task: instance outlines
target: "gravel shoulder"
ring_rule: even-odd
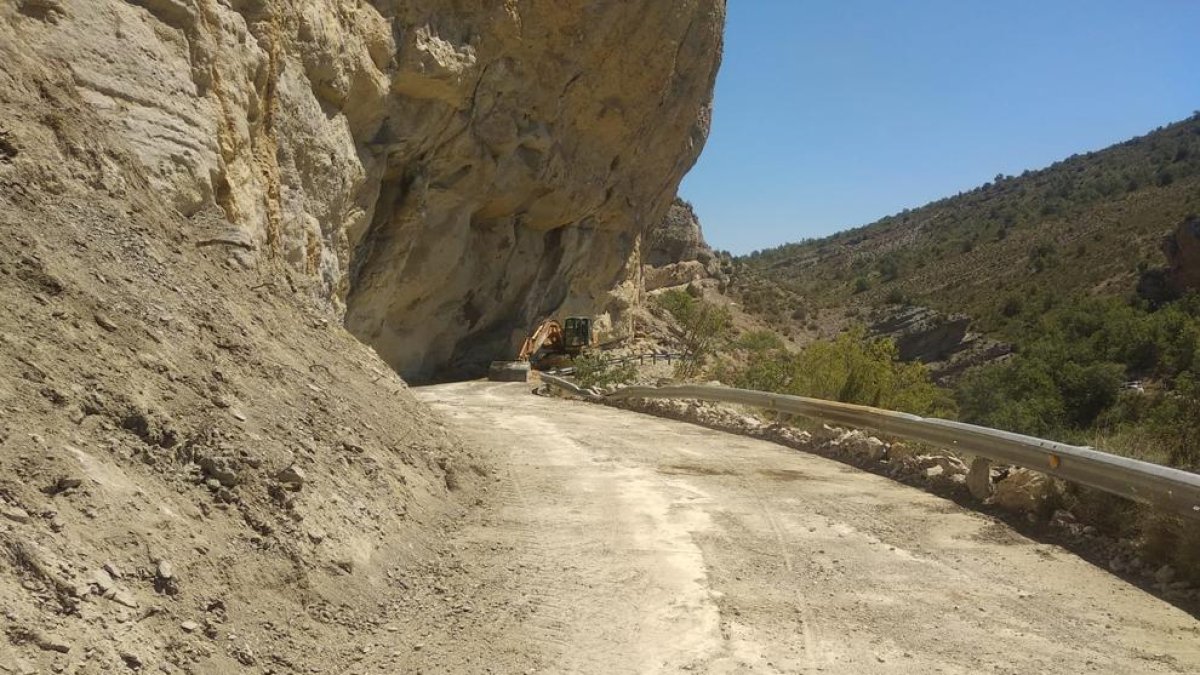
[[[926,493],[829,460],[760,441],[639,414],[576,402],[531,396],[529,385],[471,382],[414,389],[418,397],[446,415],[496,468],[493,489],[454,537],[462,574],[453,594],[466,597],[474,617],[439,638],[437,666],[454,671],[677,672],[975,673],[1072,672],[1184,673],[1200,670],[1200,621],[1055,546],[1030,541],[1000,522]]]

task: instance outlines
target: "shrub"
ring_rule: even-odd
[[[682,379],[692,379],[700,374],[707,359],[727,338],[732,328],[732,318],[728,309],[693,297],[682,291],[670,291],[660,295],[658,301],[673,317],[678,324],[678,335],[684,354],[675,368],[675,377]]]
[[[862,326],[856,326],[834,339],[813,343],[797,355],[780,350],[770,350],[756,354],[745,367],[730,376],[731,384],[744,388],[820,398],[922,414],[948,415],[953,413],[953,402],[947,393],[932,383],[927,369],[923,364],[899,362],[895,343],[889,339],[869,338]]]
[[[1046,307],[1044,316],[1024,328],[1027,336],[1018,354],[1008,360],[976,370],[961,380],[955,396],[965,420],[1033,435],[1081,439],[1096,425],[1113,433],[1133,428],[1160,452],[1161,459],[1178,466],[1200,465],[1200,387],[1193,384],[1200,375],[1200,300],[1192,296],[1152,311],[1114,299],[1078,299]],[[1149,377],[1166,386],[1166,391],[1120,395],[1123,380]]]
[[[574,360],[575,378],[583,388],[606,387],[631,381],[636,375],[636,367],[632,363],[618,364],[610,364],[602,354],[594,352],[580,354]]]
[[[882,259],[879,265],[879,269],[881,280],[885,282],[889,282],[897,279],[900,275],[900,266],[898,261],[894,256],[889,256]]]
[[[775,331],[765,330],[746,331],[733,342],[734,347],[752,352],[761,353],[785,348],[783,340]]]
[[[1030,266],[1034,273],[1039,273],[1053,266],[1055,259],[1056,248],[1053,244],[1047,243],[1041,243],[1030,249],[1029,256]]]
[[[1044,436],[1061,429],[1066,416],[1062,397],[1051,375],[1041,368],[1041,364],[1018,356],[1003,364],[985,367],[970,374],[959,383],[956,396],[962,418],[969,422],[1028,434]]]
[[[1009,296],[1004,302],[1000,310],[1002,315],[1007,318],[1011,318],[1015,317],[1021,313],[1023,309],[1023,304],[1022,299],[1018,296]]]

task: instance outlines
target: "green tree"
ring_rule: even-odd
[[[678,323],[678,338],[685,353],[675,367],[675,377],[682,379],[691,379],[700,375],[708,358],[727,340],[732,328],[732,317],[728,308],[694,298],[683,291],[670,291],[659,295],[659,304],[667,310]]]
[[[798,354],[779,349],[767,349],[746,353],[745,365],[726,377],[733,386],[872,406],[921,414],[948,415],[953,413],[954,405],[949,393],[934,385],[924,364],[900,362],[894,342],[889,339],[869,338],[863,326],[857,326],[831,340],[815,342]]]
[[[636,375],[636,368],[632,363],[618,364],[610,363],[601,353],[591,352],[578,355],[574,358],[575,378],[583,388],[606,387],[631,381]]]

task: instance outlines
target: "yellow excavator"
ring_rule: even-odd
[[[543,369],[565,364],[593,344],[592,322],[589,317],[576,316],[566,318],[561,324],[555,319],[545,319],[524,339],[515,361],[494,361],[489,368],[489,379],[499,381],[526,381],[531,368]]]

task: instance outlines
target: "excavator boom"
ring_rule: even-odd
[[[561,349],[563,344],[563,331],[561,325],[553,319],[548,319],[540,324],[531,335],[524,340],[518,356],[518,361],[529,361],[543,346],[552,351],[557,351]]]
[[[591,319],[587,317],[568,317],[564,325],[553,319],[548,319],[541,322],[531,334],[524,339],[515,361],[494,361],[489,369],[489,379],[501,381],[525,381],[532,366],[537,363],[544,367],[550,363],[571,358],[592,345],[593,339],[591,327]]]

